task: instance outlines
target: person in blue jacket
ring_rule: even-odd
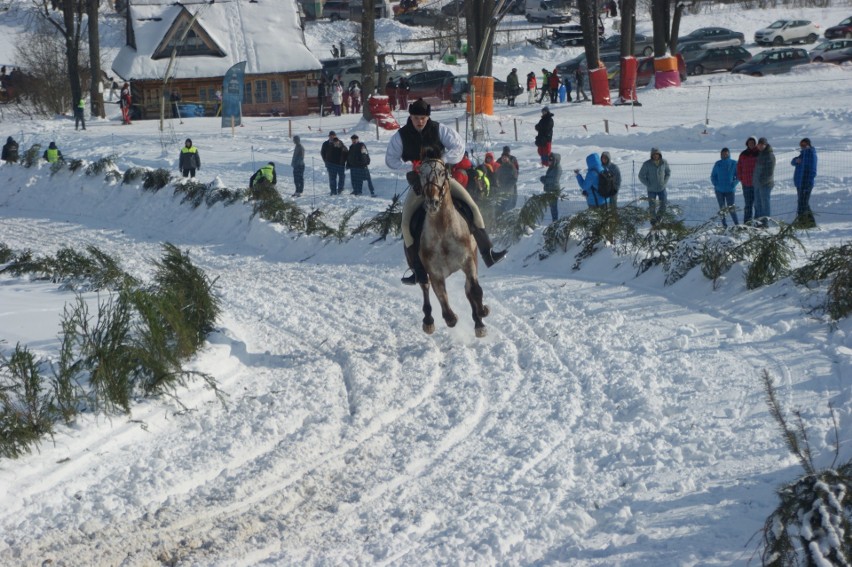
[[[723,148],[720,153],[721,159],[714,164],[711,174],[711,179],[715,192],[716,197],[720,210],[730,208],[730,215],[734,225],[739,225],[737,214],[733,207],[735,199],[735,189],[739,182],[737,178],[737,162],[730,158],[730,152],[728,148]],[[723,213],[722,218],[723,227],[727,227],[726,217]]]
[[[574,170],[578,184],[586,198],[588,207],[593,208],[609,205],[609,199],[601,196],[598,192],[599,173],[602,171],[603,167],[600,157],[597,153],[591,153],[586,158],[586,162],[588,169],[585,178],[580,174],[579,168]]]
[[[809,201],[817,171],[817,164],[818,160],[816,151],[808,138],[803,138],[800,143],[800,154],[790,162],[794,167],[794,181],[797,191],[797,214],[796,223],[805,228],[812,228],[816,226],[812,211],[809,205]]]

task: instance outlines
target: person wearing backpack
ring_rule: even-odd
[[[2,160],[8,163],[14,163],[18,162],[19,158],[19,146],[17,142],[10,136],[7,140],[6,144],[2,148]]]
[[[595,152],[586,156],[587,172],[585,179],[580,173],[579,169],[574,170],[577,181],[587,201],[587,207],[592,208],[605,207],[609,205],[609,199],[600,194],[598,188],[600,180],[600,175],[603,169],[600,158]]]
[[[598,189],[600,194],[609,199],[610,208],[617,209],[617,197],[622,183],[622,179],[620,169],[616,164],[612,162],[610,153],[607,151],[601,152],[601,163],[603,168],[600,177],[600,181]]]

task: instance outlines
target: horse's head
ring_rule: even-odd
[[[449,171],[444,162],[439,159],[429,159],[421,162],[419,169],[421,185],[426,209],[430,214],[434,214],[440,209],[443,202],[449,191]]]

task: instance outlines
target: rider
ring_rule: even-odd
[[[430,119],[431,107],[421,98],[409,105],[408,109],[410,116],[406,124],[393,135],[387,146],[385,162],[390,169],[399,170],[408,168],[405,162],[411,162],[415,171],[407,172],[406,177],[412,187],[403,205],[402,228],[407,260],[414,275],[401,278],[404,284],[428,283],[428,277],[418,255],[419,243],[417,239],[420,234],[412,235],[409,224],[414,213],[422,206],[424,199],[421,194],[419,176],[416,171],[422,157],[430,153],[441,157],[449,167],[460,161],[464,154],[464,141],[456,131]],[[450,178],[449,183],[452,196],[455,200],[462,201],[470,209],[472,218],[467,219],[486,266],[490,267],[504,258],[507,251],[494,251],[493,246],[485,230],[484,220],[477,206],[468,192],[454,179]]]

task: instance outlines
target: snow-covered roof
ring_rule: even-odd
[[[218,0],[200,3],[167,3],[162,0],[133,0],[129,8],[135,39],[136,49],[126,44],[120,51],[112,65],[113,71],[125,80],[163,78],[169,65],[169,57],[152,58],[177,19],[185,10],[191,15],[197,15],[196,24],[225,56],[185,55],[177,57],[171,76],[175,78],[198,78],[223,76],[231,66],[241,61],[247,61],[246,74],[319,70],[322,64],[305,44],[295,0]]]

